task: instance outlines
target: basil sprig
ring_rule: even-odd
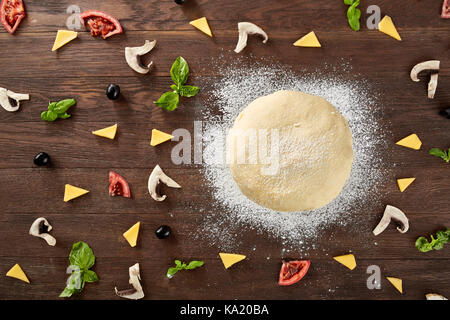
[[[41,114],[41,119],[49,122],[54,121],[59,118],[64,119],[71,117],[71,115],[67,113],[68,109],[76,104],[76,100],[74,99],[67,99],[57,102],[51,102],[48,107],[48,111],[43,111]]]
[[[347,16],[348,22],[350,26],[353,30],[358,31],[360,30],[360,23],[361,11],[356,7],[360,4],[360,0],[344,0],[345,4],[350,6],[347,11]]]
[[[434,156],[442,158],[442,159],[448,163],[450,162],[450,147],[447,152],[447,150],[442,150],[439,148],[432,148],[429,150],[429,154]]]
[[[202,261],[192,261],[188,264],[185,263],[180,261],[181,260],[175,260],[175,267],[168,268],[167,275],[168,278],[172,278],[178,271],[183,270],[191,270],[200,267],[204,265],[204,262]]]
[[[97,274],[93,271],[88,269],[92,268],[95,263],[95,256],[92,250],[87,243],[81,241],[74,244],[70,253],[69,257],[70,265],[68,269],[71,273],[70,277],[68,278],[66,287],[60,295],[59,297],[71,297],[73,294],[81,292],[86,282],[95,282],[99,280]]]
[[[444,231],[438,231],[436,234],[436,238],[434,238],[432,234],[431,237],[431,242],[430,242],[424,237],[420,237],[416,240],[415,245],[418,250],[422,252],[426,252],[434,250],[440,250],[445,246],[443,245],[449,242],[450,242],[450,228],[448,228]]]
[[[170,86],[173,91],[165,92],[157,101],[153,102],[158,106],[168,111],[173,111],[178,107],[180,96],[185,97],[193,97],[199,92],[199,88],[195,86],[185,85],[188,79],[189,75],[189,67],[187,61],[181,56],[176,59],[171,68],[170,73],[172,79],[174,84]]]

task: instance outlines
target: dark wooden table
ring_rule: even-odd
[[[14,36],[0,30],[0,87],[31,94],[31,102],[25,102],[17,114],[0,110],[0,275],[0,299],[57,299],[65,285],[68,256],[72,243],[82,240],[90,244],[97,258],[94,269],[100,277],[99,283],[87,284],[84,292],[74,299],[119,299],[114,293],[114,286],[127,286],[128,267],[139,261],[147,299],[423,299],[426,293],[437,292],[450,297],[450,245],[439,252],[420,253],[414,246],[414,240],[450,225],[449,165],[427,154],[429,147],[450,147],[449,121],[437,113],[450,105],[450,20],[440,19],[442,0],[362,1],[362,31],[354,32],[348,27],[344,1],[259,0],[247,1],[193,1],[179,7],[171,0],[59,1],[25,0],[28,15]],[[207,91],[183,102],[182,108],[172,113],[165,112],[152,104],[169,86],[169,68],[178,55],[185,57],[192,70],[191,83],[220,76],[212,68],[217,58],[234,60],[238,21],[252,21],[270,33],[270,42],[263,46],[257,38],[251,39],[243,54],[276,60],[297,70],[313,70],[325,62],[332,64],[345,59],[382,94],[383,122],[390,128],[385,165],[391,176],[391,184],[387,182],[380,205],[366,210],[372,215],[364,235],[336,228],[332,242],[319,236],[316,249],[307,253],[313,264],[307,277],[292,287],[278,287],[277,280],[281,258],[301,258],[294,255],[283,257],[279,242],[249,229],[240,236],[242,245],[235,250],[248,255],[248,260],[225,271],[218,256],[219,249],[194,235],[210,207],[211,197],[197,166],[175,166],[170,160],[171,143],[154,148],[149,146],[150,130],[154,128],[168,131],[183,127],[190,128],[198,115],[194,107],[209,96]],[[126,31],[103,42],[82,31],[78,39],[58,52],[51,52],[56,30],[65,28],[67,6],[78,4],[83,9],[99,9],[118,17]],[[155,70],[147,76],[136,75],[125,63],[122,48],[141,44],[146,39],[157,39],[158,46],[151,55],[156,64]],[[403,236],[392,227],[375,240],[370,233],[388,202],[402,208],[411,220],[411,230]],[[169,201],[155,203],[148,194],[146,184],[149,173],[157,162],[185,188],[167,191]],[[419,85],[409,80],[409,71],[417,62],[439,58],[442,66],[435,100],[427,99],[425,77]],[[381,33],[365,28],[366,9],[372,3],[393,18],[404,41],[398,42]],[[78,102],[71,119],[49,123],[39,119],[48,102],[73,96]],[[134,199],[110,198],[107,191],[109,169],[120,172],[130,183]],[[57,247],[48,247],[44,241],[27,235],[31,222],[43,215],[53,224]],[[164,274],[175,258],[205,260],[205,267],[168,280]],[[314,29],[323,45],[322,49],[294,48],[292,42]],[[65,183],[88,188],[91,193],[69,204],[62,201]],[[366,268],[373,264],[380,266],[383,278],[381,290],[368,290]],[[424,141],[422,150],[416,151],[395,146],[395,141],[414,132]],[[350,250],[355,253],[359,265],[352,273],[330,258]],[[138,247],[130,248],[121,234],[138,220],[142,223]],[[202,16],[207,16],[215,36],[211,39],[191,27],[187,22]],[[94,137],[90,131],[119,123],[119,136],[113,141]],[[31,280],[30,285],[3,275],[18,262]],[[32,157],[41,150],[52,155],[53,165],[49,168],[34,167]],[[123,98],[114,103],[105,98],[105,89],[110,82],[121,85]],[[173,239],[161,241],[155,237],[154,231],[160,224],[168,224],[175,230]],[[416,183],[405,194],[398,191],[394,178],[416,176]],[[404,294],[400,295],[383,277],[389,275],[403,278]],[[203,207],[205,212],[200,213],[191,207]]]

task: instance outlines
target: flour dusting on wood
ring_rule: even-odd
[[[219,67],[222,77],[213,84],[204,84],[204,93],[208,90],[209,99],[201,111],[203,119],[203,153],[204,163],[201,171],[208,183],[214,212],[205,212],[205,217],[197,236],[206,239],[213,245],[223,250],[232,250],[240,247],[238,232],[246,228],[252,229],[261,234],[280,241],[284,250],[304,251],[317,248],[314,242],[320,235],[322,230],[347,226],[351,224],[354,230],[365,232],[371,229],[359,217],[359,213],[367,206],[379,200],[380,195],[379,190],[384,180],[385,173],[382,167],[382,155],[386,147],[385,138],[386,130],[376,121],[379,110],[377,103],[379,98],[370,87],[370,83],[360,77],[352,76],[350,64],[344,62],[338,66],[331,66],[324,65],[322,69],[315,70],[293,71],[289,67],[258,61],[243,66],[239,59],[230,64]],[[296,90],[323,97],[336,107],[349,123],[353,137],[354,161],[350,177],[339,196],[325,207],[314,211],[286,213],[274,211],[263,207],[251,201],[242,194],[232,177],[229,169],[225,162],[225,137],[238,114],[251,102],[258,97],[270,94],[279,90]],[[319,150],[325,154],[328,150]]]

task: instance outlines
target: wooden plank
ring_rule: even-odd
[[[28,257],[32,258],[45,257],[67,257],[73,243],[82,240],[94,247],[97,258],[119,257],[125,259],[130,258],[160,261],[172,257],[217,259],[217,254],[223,249],[220,243],[209,243],[205,248],[204,243],[209,241],[203,234],[206,214],[193,209],[185,210],[178,209],[165,211],[152,206],[149,210],[138,212],[99,212],[95,214],[84,212],[71,212],[66,210],[55,213],[42,213],[38,212],[3,214],[0,229],[8,243],[18,244],[13,246],[3,246],[0,257],[16,257],[26,261]],[[440,212],[423,211],[419,209],[403,208],[411,220],[411,230],[405,234],[399,234],[394,223],[382,234],[375,237],[371,232],[382,216],[383,208],[381,206],[360,214],[362,219],[368,219],[356,227],[350,225],[336,230],[330,229],[322,230],[323,236],[314,241],[316,248],[312,248],[307,240],[304,245],[297,248],[287,249],[281,254],[281,258],[302,258],[327,260],[334,256],[352,251],[358,259],[402,259],[433,260],[450,259],[450,252],[445,250],[421,253],[413,245],[418,236],[427,236],[449,224],[450,219]],[[243,224],[234,238],[235,243],[223,243],[241,253],[258,259],[275,258],[280,256],[279,238],[274,240],[263,230],[253,230]],[[49,247],[44,240],[30,236],[28,232],[33,221],[43,214],[53,226],[52,234],[57,240],[57,247]],[[121,235],[138,221],[142,222],[137,247],[131,248]],[[169,239],[159,240],[153,232],[160,226],[165,224],[171,226],[173,234]],[[436,229],[426,224],[431,218]],[[233,229],[221,224],[225,231]],[[273,245],[265,244],[270,239]],[[353,237],[345,237],[350,233]]]
[[[36,0],[29,0],[25,2],[29,17],[23,21],[19,33],[51,32],[57,29],[66,27],[66,21],[69,16],[66,11],[69,6],[75,4],[79,6],[82,11],[96,9],[104,11],[118,18],[127,32],[146,30],[188,31],[193,29],[187,22],[206,15],[213,30],[234,30],[238,21],[245,21],[249,20],[260,25],[264,28],[277,31],[311,29],[328,30],[333,29],[348,30],[345,14],[347,7],[343,2],[334,2],[322,0],[312,2],[296,1],[269,1],[264,0],[244,1],[231,1],[221,2],[202,0],[187,1],[183,6],[178,6],[172,1],[143,0],[139,2],[120,0],[114,2],[79,0],[75,2],[66,0],[54,2],[47,1],[44,7],[42,1]],[[401,31],[412,28],[427,28],[432,20],[434,28],[446,28],[445,21],[440,19],[440,12],[442,5],[439,1],[432,1],[432,4],[419,1],[408,3],[408,10],[404,10],[403,6],[384,0],[373,0],[371,4],[380,6],[382,15],[387,14],[395,18],[395,23]],[[367,6],[362,6],[362,21],[366,20],[369,15],[364,11]]]
[[[119,36],[104,41],[100,39],[92,38],[88,33],[81,33],[79,38],[56,52],[51,51],[55,35],[50,33],[39,33],[32,36],[19,36],[11,38],[10,34],[0,33],[0,43],[8,42],[9,46],[0,46],[0,54],[2,58],[2,68],[0,72],[0,78],[17,77],[56,79],[70,77],[125,77],[138,76],[144,84],[150,84],[154,76],[168,76],[170,67],[177,56],[182,55],[189,63],[196,76],[215,75],[211,66],[235,61],[237,57],[255,55],[257,60],[266,58],[274,63],[279,62],[275,57],[283,56],[282,63],[291,66],[296,70],[303,69],[314,70],[330,63],[337,64],[350,60],[354,71],[369,77],[373,74],[383,75],[386,81],[400,81],[394,71],[402,73],[404,81],[410,83],[409,72],[416,63],[431,59],[437,59],[442,61],[441,77],[448,79],[450,71],[448,48],[445,40],[449,34],[447,30],[426,29],[406,30],[402,33],[404,40],[399,42],[378,31],[354,33],[344,30],[329,30],[317,33],[324,49],[302,48],[292,46],[297,39],[309,30],[296,34],[285,32],[271,34],[270,41],[264,45],[257,37],[252,37],[246,50],[240,55],[233,53],[237,40],[236,31],[221,31],[212,39],[196,31],[183,31],[175,32],[159,31],[137,32]],[[158,41],[157,47],[145,59],[154,60],[155,68],[153,72],[145,76],[136,75],[127,65],[124,56],[124,47],[142,45],[146,39]],[[40,54],[30,57],[28,53],[31,48]],[[443,41],[431,41],[435,38]],[[412,52],[407,55],[400,52]],[[422,46],[417,46],[419,40]]]
[[[287,287],[277,286],[278,274],[282,263],[277,259],[268,259],[252,260],[251,256],[246,260],[226,271],[218,259],[205,259],[205,266],[197,270],[181,272],[170,280],[165,277],[168,268],[174,262],[169,257],[158,261],[158,263],[149,263],[141,257],[117,258],[113,257],[97,259],[94,269],[99,275],[100,279],[98,283],[87,284],[82,294],[72,299],[119,299],[114,293],[114,286],[121,288],[128,288],[128,267],[139,261],[141,265],[141,273],[144,291],[147,299],[210,299],[212,289],[216,299],[257,299],[266,300],[268,291],[272,299],[384,299],[388,296],[392,299],[424,299],[425,294],[435,292],[449,296],[450,279],[450,270],[441,266],[449,264],[449,259],[437,261],[431,260],[411,260],[405,259],[393,260],[381,259],[360,261],[357,268],[351,271],[330,259],[314,261],[307,275],[297,284]],[[0,299],[56,299],[64,287],[67,276],[65,270],[68,264],[68,258],[28,258],[21,264],[31,281],[31,285],[15,279],[4,277],[0,277]],[[369,290],[365,284],[369,275],[366,271],[369,265],[378,265],[381,269],[381,289]],[[403,278],[404,294],[398,293],[384,277],[385,276],[395,276]],[[0,270],[5,271],[17,262],[17,258],[3,258],[0,262]],[[216,290],[219,288],[230,288],[223,290]]]

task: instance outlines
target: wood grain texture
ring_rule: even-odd
[[[436,292],[450,297],[450,248],[422,254],[413,246],[415,239],[450,225],[449,168],[442,160],[427,155],[430,147],[450,147],[449,120],[438,115],[439,110],[450,106],[450,21],[439,18],[442,0],[370,1],[393,18],[404,41],[398,42],[379,32],[365,28],[367,2],[361,5],[363,26],[361,32],[352,32],[347,23],[343,1],[260,0],[248,1],[189,0],[181,7],[170,0],[62,1],[25,0],[28,16],[13,37],[0,29],[0,87],[31,94],[31,100],[24,103],[18,113],[0,112],[0,236],[0,299],[56,299],[65,285],[69,251],[73,242],[83,240],[91,245],[97,258],[94,269],[101,279],[98,283],[86,285],[84,292],[73,299],[119,299],[114,293],[114,286],[127,287],[128,267],[139,261],[147,299],[423,299],[425,293]],[[201,119],[213,83],[222,77],[221,67],[236,60],[237,25],[238,21],[252,21],[267,31],[271,40],[264,46],[255,36],[240,56],[243,67],[255,60],[289,67],[300,74],[321,70],[324,76],[333,74],[332,68],[324,70],[323,65],[338,66],[344,62],[352,68],[339,74],[347,80],[366,80],[380,97],[374,115],[387,129],[386,153],[382,155],[384,168],[391,179],[381,186],[384,201],[361,212],[361,227],[335,227],[323,231],[314,248],[297,256],[295,252],[283,253],[279,239],[237,225],[233,236],[239,249],[249,259],[225,271],[218,256],[218,246],[200,235],[206,216],[217,211],[200,165],[177,166],[169,160],[174,141],[154,148],[149,146],[151,128],[169,132],[178,128],[193,130],[193,121]],[[77,40],[55,53],[50,51],[57,29],[65,28],[67,6],[78,4],[83,9],[100,9],[120,19],[126,33],[105,40],[95,39],[83,30]],[[152,104],[170,85],[169,67],[179,54],[188,60],[192,73],[189,82],[203,88],[197,97],[183,100],[178,111],[167,113]],[[157,47],[146,59],[155,61],[155,69],[146,76],[136,75],[125,63],[123,47],[142,45],[145,39],[158,39]],[[371,233],[387,203],[394,204],[407,212],[411,225],[410,231],[402,236],[392,226],[378,238]],[[311,271],[298,285],[282,288],[276,284],[282,258],[307,258],[312,260]],[[429,59],[441,59],[438,89],[434,101],[426,98],[426,76],[417,84],[409,79],[409,71],[416,63]],[[148,176],[157,163],[181,185],[183,189],[165,189],[168,200],[157,204],[150,198],[146,187]],[[71,109],[72,119],[47,123],[39,119],[49,102],[68,97],[76,97],[78,104]],[[401,277],[404,282],[404,294],[400,295],[383,277],[381,290],[368,290],[366,268],[374,264],[380,266],[383,276]],[[43,240],[27,235],[31,222],[43,215],[53,224],[57,247],[48,247]],[[112,198],[107,193],[109,169],[124,176],[131,185],[132,199]],[[164,275],[175,258],[205,260],[205,267],[178,275],[169,281]],[[320,50],[293,47],[292,43],[310,30],[315,30],[323,46]],[[90,189],[90,194],[67,204],[62,201],[65,183]],[[421,151],[395,147],[395,142],[414,131],[424,143]],[[142,227],[137,247],[131,249],[121,234],[137,221],[141,221]],[[194,29],[187,22],[202,16],[207,16],[214,34],[213,40]],[[350,272],[331,258],[349,251],[356,253],[358,267]],[[31,285],[3,276],[14,263],[19,263],[30,278]],[[90,131],[119,123],[118,137],[112,141],[93,136]],[[45,150],[53,157],[50,168],[38,168],[32,165],[33,155]],[[110,82],[121,85],[122,97],[113,103],[105,98],[105,89]],[[175,233],[170,239],[158,240],[153,231],[162,224],[169,224]],[[415,176],[415,183],[404,193],[399,193],[394,179]]]

